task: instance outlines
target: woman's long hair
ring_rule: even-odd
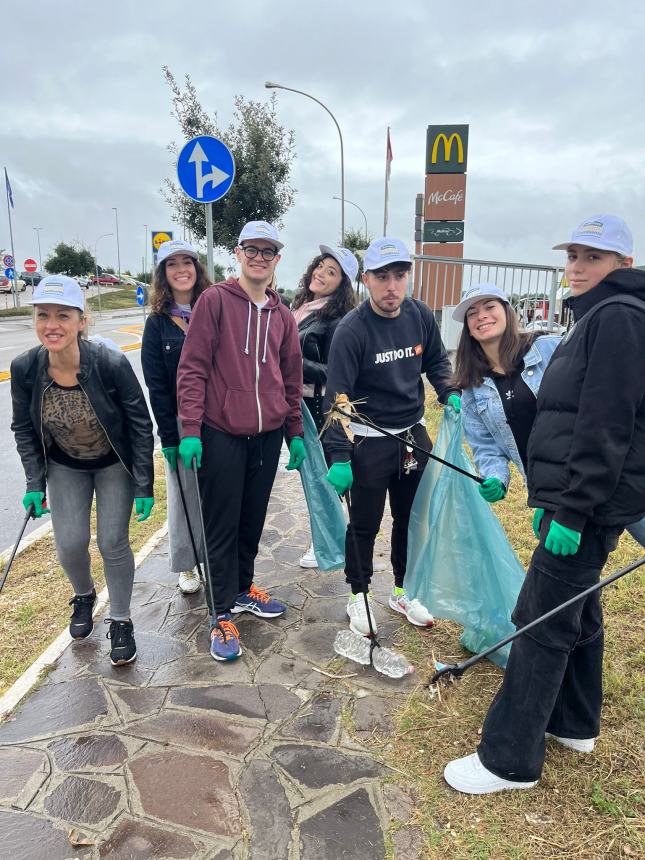
[[[152,313],[161,314],[168,314],[170,308],[174,302],[172,291],[166,276],[166,260],[156,267],[150,290],[149,304]],[[204,290],[212,285],[205,268],[199,260],[192,259],[197,275],[191,302],[191,307]]]
[[[490,363],[483,350],[481,345],[469,332],[467,320],[464,320],[463,328],[456,354],[455,369],[451,384],[457,387],[464,389],[481,385],[485,376],[491,375]],[[540,333],[520,331],[517,315],[509,303],[503,303],[506,317],[506,328],[499,342],[499,357],[500,365],[506,374],[512,373]]]
[[[327,302],[317,313],[318,318],[322,320],[330,320],[343,317],[356,306],[356,301],[351,281],[339,265],[342,278],[338,287],[329,297]],[[305,303],[315,300],[316,296],[309,290],[312,277],[314,271],[323,260],[328,258],[338,262],[328,254],[320,254],[315,257],[308,266],[299,283],[299,287],[291,306],[293,311]]]

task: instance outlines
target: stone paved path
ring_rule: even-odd
[[[133,611],[139,658],[131,667],[111,668],[103,625],[99,620],[91,637],[68,648],[44,682],[0,728],[0,857],[15,860],[73,858],[193,858],[271,860],[379,860],[385,856],[385,835],[393,820],[402,825],[394,838],[396,858],[420,858],[418,829],[407,823],[412,804],[409,792],[390,781],[393,774],[362,742],[388,729],[388,715],[416,683],[415,675],[396,682],[336,657],[332,669],[337,674],[356,673],[354,677],[335,681],[315,669],[329,670],[335,633],[347,624],[345,610],[347,589],[342,572],[327,574],[299,568],[297,562],[309,541],[307,514],[298,475],[279,470],[256,568],[256,581],[290,606],[282,618],[266,621],[247,614],[238,617],[244,657],[228,665],[211,660],[203,594],[182,596],[167,569],[165,541],[137,570]],[[400,628],[399,617],[383,607],[379,611],[381,640],[391,642]],[[375,577],[374,596],[385,604],[392,577],[389,569]],[[68,832],[73,829],[92,844],[73,847]],[[376,556],[386,561],[386,543],[379,541]]]

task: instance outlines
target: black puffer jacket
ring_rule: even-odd
[[[117,456],[134,479],[134,497],[152,497],[154,476],[152,459],[154,443],[151,420],[142,390],[131,366],[125,355],[100,344],[83,340],[80,344],[80,371],[77,378],[110,442]],[[42,405],[44,392],[53,382],[47,371],[49,360],[47,349],[37,346],[13,359],[11,366],[11,388],[13,411],[12,429],[26,476],[27,492],[46,492],[46,455],[42,429]]]
[[[150,401],[162,447],[178,446],[180,442],[177,421],[177,391],[176,384],[178,365],[185,339],[185,334],[172,320],[167,314],[155,314],[148,315],[143,333],[141,357],[144,378],[149,391]]]
[[[537,401],[537,414],[528,445],[528,471],[529,505],[555,511],[555,519],[565,526],[581,532],[587,520],[602,525],[627,525],[645,516],[645,272],[633,269],[617,269],[593,289],[573,299],[571,304],[576,322],[555,352],[542,380]]]
[[[322,404],[324,389],[327,379],[327,368],[331,344],[335,330],[341,318],[329,319],[321,319],[318,313],[312,313],[298,325],[298,330],[303,359],[303,381],[305,385],[314,385],[314,397],[305,396],[305,400],[311,412],[318,429],[322,428],[323,420]]]

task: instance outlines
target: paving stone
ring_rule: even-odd
[[[264,720],[271,722],[284,719],[300,707],[301,701],[298,696],[277,685],[240,685],[182,688],[172,689],[170,696],[170,703],[175,706],[179,706],[219,711],[223,713]]]
[[[196,844],[187,836],[140,821],[129,819],[121,819],[109,838],[100,844],[99,857],[103,860],[146,860],[153,858],[157,860],[183,860],[183,858],[192,858],[197,849]]]
[[[300,658],[277,653],[269,656],[261,663],[255,672],[255,682],[271,682],[283,685],[290,688],[296,686],[307,689],[315,689],[320,683],[321,676],[312,671],[311,667]]]
[[[298,521],[292,514],[285,512],[281,512],[266,518],[267,520],[273,528],[279,531],[283,535],[286,533],[296,525]]]
[[[187,643],[165,636],[152,633],[140,633],[135,629],[138,657],[137,662],[141,667],[156,669],[186,655],[190,649]]]
[[[301,609],[305,604],[307,600],[307,596],[303,590],[297,585],[281,585],[271,590],[271,595],[276,598],[284,602],[295,609]]]
[[[347,755],[335,749],[305,745],[292,744],[275,747],[271,754],[274,760],[299,782],[309,788],[319,788],[339,784],[346,785],[354,780],[382,776],[386,770],[368,755]]]
[[[174,615],[167,618],[160,632],[165,635],[180,639],[186,640],[191,638],[199,627],[206,626],[204,614],[201,610],[196,610],[179,615]]]
[[[418,860],[425,855],[426,841],[421,827],[410,825],[405,825],[392,835],[392,842],[395,860]]]
[[[338,627],[327,623],[313,623],[311,624],[304,624],[298,629],[290,630],[282,647],[316,664],[323,666],[336,656],[332,646]]]
[[[68,842],[67,833],[54,827],[51,822],[31,814],[27,813],[8,811],[0,811],[0,825],[2,857],[14,860],[33,860],[37,857],[44,858],[48,860],[67,860],[75,853]],[[38,854],[33,852],[36,845]]]
[[[266,547],[273,547],[282,541],[282,533],[274,528],[265,527],[261,539],[261,544]]]
[[[213,684],[246,683],[251,682],[251,667],[244,657],[224,663],[213,660],[210,656],[202,655],[194,655],[181,658],[158,669],[150,682],[152,686],[178,686],[209,683]]]
[[[16,804],[21,808],[25,808],[31,800],[40,786],[49,775],[50,769],[48,758],[43,751],[25,748],[11,747],[0,749],[0,801]],[[23,794],[24,802],[17,801]]]
[[[103,678],[108,681],[133,687],[145,687],[153,677],[153,670],[145,667],[139,662],[139,658],[133,663],[117,666],[112,666],[107,651],[102,659],[88,667],[88,672]],[[135,631],[135,637],[137,644],[137,651],[140,655],[139,644],[139,637]]]
[[[306,712],[283,726],[280,733],[284,736],[317,741],[324,743],[331,740],[336,730],[341,710],[341,700],[330,695],[322,694],[313,698],[306,708]]]
[[[177,751],[166,750],[159,753],[144,755],[131,762],[129,766],[145,814],[167,822],[228,837],[238,836],[241,831],[240,813],[236,797],[231,787],[229,772],[226,765],[209,757],[190,755]],[[167,790],[172,785],[172,791]]]
[[[350,587],[345,581],[343,571],[332,571],[328,573],[324,573],[310,577],[302,583],[305,590],[315,596],[328,597],[343,595],[346,602],[350,592]]]
[[[212,714],[195,714],[183,711],[164,710],[157,715],[128,726],[127,732],[134,736],[197,749],[223,752],[234,757],[240,757],[247,753],[261,734],[261,729],[233,722]]]
[[[310,600],[302,614],[302,621],[303,625],[325,622],[327,625],[331,624],[336,628],[340,627],[345,628],[348,623],[348,619],[346,611],[347,603],[347,597],[344,593],[343,596],[324,599]]]
[[[163,602],[161,601],[137,607],[134,619],[137,643],[138,647],[142,632],[157,632],[162,625],[168,612],[169,606]]]
[[[371,803],[367,791],[362,788],[309,818],[300,824],[300,860],[321,860],[321,858],[334,858],[334,860],[382,860],[385,856],[384,839],[379,820]]]
[[[274,722],[286,719],[300,707],[301,703],[300,697],[286,690],[285,687],[274,684],[259,684],[258,687],[259,692],[266,709],[267,718],[269,722]]]
[[[161,583],[169,585],[176,585],[177,581],[177,574],[169,572],[168,565],[167,556],[159,555],[153,553],[144,560],[135,573],[135,583],[146,582]]]
[[[63,771],[84,770],[94,767],[113,767],[123,763],[128,757],[127,749],[121,740],[115,735],[85,735],[61,738],[49,744],[47,749],[53,755],[57,768]]]
[[[272,571],[275,567],[275,563],[272,557],[256,559],[254,566],[255,573],[267,573]]]
[[[275,561],[290,564],[296,565],[306,548],[302,546],[298,547],[289,546],[282,544],[273,549],[272,554]]]
[[[355,700],[352,717],[356,731],[370,733],[377,731],[382,734],[388,733],[392,728],[391,712],[397,707],[397,702],[382,696],[369,695]]]
[[[117,707],[122,716],[137,715],[142,715],[156,712],[162,706],[167,693],[167,688],[145,688],[141,689],[116,686],[110,686],[110,692],[115,698]],[[127,711],[121,707],[121,703],[125,703],[127,707]]]
[[[190,610],[195,610],[202,609],[204,613],[204,622],[207,618],[207,605],[205,593],[203,589],[191,594],[184,594],[177,588],[171,595],[169,613],[170,615],[181,614],[185,613]]]
[[[52,815],[60,818],[65,821],[88,825],[95,825],[113,815],[119,805],[121,794],[110,785],[97,780],[74,776],[68,776],[44,800],[45,810]]]
[[[24,705],[18,709],[14,718],[0,725],[0,744],[27,740],[43,736],[49,736],[75,727],[94,722],[98,718],[108,713],[107,703],[103,692],[98,682],[94,679],[80,679],[61,684],[43,686],[27,699]]]
[[[240,791],[248,812],[251,825],[250,829],[249,856],[250,860],[274,860],[288,857],[292,826],[292,817],[289,803],[284,789],[270,763],[266,761],[257,760],[252,762],[242,775],[240,782]]]
[[[140,606],[159,600],[163,597],[166,598],[173,593],[165,588],[160,588],[155,582],[137,582],[135,572],[135,581],[133,585],[132,600],[132,604],[135,609]]]
[[[408,823],[414,806],[414,790],[405,788],[395,783],[386,783],[383,787],[383,799],[390,818],[398,822]]]

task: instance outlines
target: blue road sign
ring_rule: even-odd
[[[139,306],[143,306],[145,299],[145,294],[143,286],[138,286],[136,290],[136,301]]]
[[[178,180],[185,194],[198,202],[209,203],[220,199],[227,193],[233,183],[235,172],[235,163],[232,153],[224,143],[215,137],[202,135],[188,141],[181,150],[177,165]]]
[[[3,261],[4,267],[9,268],[13,268],[14,266],[14,259],[12,255],[8,254],[7,254],[3,257]]]
[[[9,280],[13,280],[14,278],[14,269],[10,267],[6,267],[4,271],[5,277],[9,279]]]

